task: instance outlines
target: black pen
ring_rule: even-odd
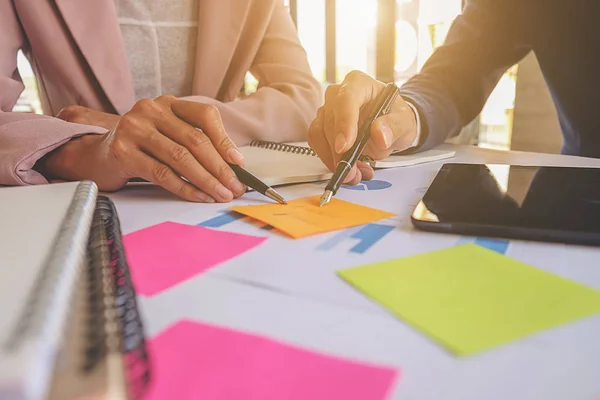
[[[320,206],[327,204],[336,193],[343,183],[347,175],[351,170],[354,165],[359,159],[370,137],[370,132],[371,126],[375,119],[389,111],[389,109],[394,102],[399,93],[398,87],[394,84],[390,82],[381,93],[367,118],[358,131],[357,138],[353,145],[342,157],[338,163],[335,171],[325,189],[325,191],[320,200]]]
[[[235,164],[228,163],[240,181],[247,186],[279,203],[283,204],[287,204],[287,201],[278,193],[275,190],[248,171],[241,167]]]
[[[243,184],[252,189],[281,204],[287,204],[287,201],[277,192],[254,175],[236,164],[228,163],[238,178]],[[148,182],[147,180],[140,178],[131,178],[128,182]],[[181,178],[188,182],[189,182],[186,178]]]

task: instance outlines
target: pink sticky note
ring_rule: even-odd
[[[380,400],[385,399],[397,375],[397,370],[359,363],[317,353],[288,345],[265,338],[219,327],[187,321],[181,321],[170,327],[149,342],[149,348],[153,377],[145,400],[165,400],[169,399],[188,400],[241,400]]]
[[[208,269],[243,253],[262,243],[266,238],[219,231],[206,228],[170,222],[165,222],[124,236],[123,242],[135,286],[138,293],[142,295],[150,296],[167,289]]]

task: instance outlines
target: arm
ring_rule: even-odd
[[[467,2],[465,9],[452,25],[444,45],[435,51],[419,73],[402,86],[401,95],[416,107],[421,118],[421,133],[423,148],[430,148],[443,142],[447,137],[455,135],[480,113],[486,101],[502,75],[508,68],[518,62],[530,51],[530,47],[525,44],[523,28],[525,24],[518,20],[522,17],[516,8],[524,6],[510,0],[501,1],[489,0],[472,0]]]
[[[105,133],[105,129],[100,128],[68,123],[59,119],[36,115],[16,113],[11,112],[24,88],[17,69],[17,52],[26,45],[25,39],[11,2],[7,0],[0,0],[0,179],[0,185],[17,185],[47,183],[46,178],[32,168],[36,162],[45,155],[75,137],[92,133]]]
[[[258,90],[246,98],[226,103],[222,103],[212,99],[196,96],[187,99],[215,105],[219,110],[228,133],[238,145],[244,145],[255,139],[283,142],[306,140],[309,125],[316,114],[316,110],[322,101],[320,84],[313,77],[306,57],[306,53],[299,41],[292,21],[286,8],[278,1],[274,8],[270,22],[250,71],[259,81]]]

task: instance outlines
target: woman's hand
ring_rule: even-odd
[[[101,114],[85,113],[76,119],[82,123],[107,127],[111,131],[105,135],[86,135],[72,140],[49,154],[44,161],[42,169],[51,178],[67,180],[94,180],[98,185],[100,190],[113,191],[123,187],[130,178],[140,177],[152,182],[189,201],[204,202],[227,202],[244,194],[246,187],[239,181],[227,162],[243,165],[243,156],[226,133],[218,110],[212,105],[180,100],[172,96],[162,96],[154,100],[144,99],[135,104],[131,111],[119,118],[112,128],[114,120]]]
[[[354,71],[349,73],[341,84],[331,85],[327,88],[325,95],[325,104],[318,110],[317,117],[310,126],[308,143],[332,172],[344,153],[351,148],[357,137],[358,128],[363,121],[378,96],[386,85],[359,71]],[[376,119],[371,126],[371,137],[363,153],[376,160],[385,158],[395,151],[405,150],[411,146],[417,135],[417,128],[416,117],[412,109],[402,98],[398,96],[389,113]],[[374,174],[373,170],[369,165],[359,162],[347,176],[345,183],[350,184],[356,184],[363,179],[372,179]]]

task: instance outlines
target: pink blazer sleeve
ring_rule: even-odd
[[[322,93],[320,84],[313,76],[308,63],[306,53],[299,41],[295,27],[286,8],[278,1],[253,64],[249,70],[257,79],[259,83],[257,91],[246,98],[224,103],[209,98],[198,96],[187,97],[186,100],[199,101],[215,105],[219,110],[228,133],[238,145],[244,145],[255,139],[283,142],[307,140],[308,127],[316,115],[317,109],[322,102]]]
[[[104,133],[105,129],[68,123],[58,119],[33,114],[17,113],[11,112],[19,97],[24,87],[17,69],[17,51],[25,45],[23,33],[14,12],[11,1],[0,0],[0,7],[0,69],[0,185],[17,185],[47,183],[46,179],[32,168],[38,159],[76,136],[91,133]]]

